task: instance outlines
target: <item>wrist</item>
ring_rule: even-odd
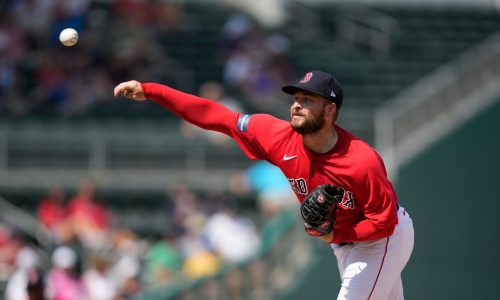
[[[331,244],[336,243],[335,238],[336,240],[336,235],[334,234],[334,230],[332,230],[332,233],[329,241],[327,241]]]
[[[317,237],[319,238],[323,241],[327,243],[331,243],[331,242],[334,238],[333,231],[331,231],[331,232],[325,235],[319,236]]]

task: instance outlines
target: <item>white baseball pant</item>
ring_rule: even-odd
[[[412,252],[414,243],[414,232],[412,220],[409,215],[403,207],[399,207],[398,212],[398,225],[396,225],[394,232],[391,236],[377,240],[364,242],[357,242],[345,245],[333,244],[331,245],[337,258],[338,265],[342,282],[340,291],[337,300],[399,300],[404,299],[403,294],[403,287],[401,277],[401,273],[408,261]]]

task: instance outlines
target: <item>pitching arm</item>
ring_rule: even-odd
[[[147,99],[153,100],[185,120],[204,129],[218,131],[225,134],[230,135],[230,128],[231,124],[235,124],[239,114],[230,110],[224,106],[216,102],[179,91],[163,85],[155,83],[141,83],[135,80],[121,83],[115,87],[114,92],[115,96],[121,95],[127,98],[137,101],[143,101]]]

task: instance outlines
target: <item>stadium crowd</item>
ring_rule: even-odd
[[[56,188],[50,189],[45,197],[38,202],[37,216],[43,236],[49,236],[47,244],[42,245],[6,224],[0,225],[0,268],[3,280],[7,279],[4,299],[11,300],[42,299],[129,299],[139,292],[157,287],[175,287],[200,278],[212,276],[225,269],[245,262],[259,254],[261,241],[258,228],[255,222],[238,211],[237,204],[224,194],[211,197],[200,197],[182,183],[174,190],[169,192],[165,205],[165,230],[163,236],[141,236],[130,229],[119,226],[113,221],[113,215],[105,202],[97,199],[93,182],[87,179],[82,181],[72,197],[66,197],[63,190]],[[30,293],[37,294],[31,298],[27,298]]]
[[[26,119],[37,117],[61,118],[95,116],[126,117],[128,102],[112,98],[112,88],[115,83],[134,77],[139,80],[162,82],[184,90],[194,92],[242,112],[265,106],[267,110],[283,105],[283,95],[276,93],[281,85],[295,74],[286,53],[289,46],[287,38],[261,26],[248,15],[228,8],[225,19],[217,26],[214,39],[199,47],[194,43],[201,31],[207,29],[186,6],[185,2],[173,1],[115,0],[111,1],[72,0],[8,0],[0,2],[0,117]],[[117,226],[111,208],[106,205],[106,199],[97,200],[93,182],[84,179],[69,198],[68,192],[56,187],[49,190],[44,198],[39,200],[36,213],[42,235],[47,237],[47,244],[41,245],[11,225],[0,221],[0,281],[5,282],[5,300],[48,299],[68,300],[73,299],[128,299],[147,288],[172,284],[215,274],[229,265],[241,263],[258,253],[260,245],[259,230],[254,222],[240,214],[227,194],[214,197],[198,195],[182,184],[168,194],[165,215],[169,222],[162,236],[153,238],[141,236],[130,229]],[[263,215],[269,218],[281,204],[272,201],[268,185],[259,187],[251,180],[261,177],[255,172],[244,174],[234,183],[235,191],[242,193],[255,188],[259,193]],[[204,137],[219,145],[228,141],[223,136],[208,134],[181,122],[180,129],[186,138]],[[80,35],[79,43],[71,48],[62,46],[58,39],[59,31],[68,27],[76,29]],[[202,71],[196,68],[211,61],[214,70]],[[183,53],[185,60],[179,58]]]
[[[204,80],[218,80],[234,91],[251,106],[264,105],[268,108],[278,104],[275,99],[284,99],[281,94],[276,95],[279,86],[294,74],[287,55],[289,43],[286,37],[262,27],[250,17],[236,11],[227,13],[227,19],[216,28],[214,39],[201,44],[192,44],[211,27],[197,21],[196,14],[188,13],[183,2],[128,0],[100,1],[81,0],[7,0],[0,3],[0,114],[4,116],[15,116],[48,115],[52,117],[71,117],[82,116],[105,110],[118,117],[126,101],[112,99],[111,91],[114,83],[135,77],[139,80],[162,82],[194,93]],[[80,32],[80,42],[72,48],[62,46],[58,39],[59,32],[68,26]],[[199,66],[211,65],[213,70],[197,70]],[[203,78],[201,74],[210,74]]]

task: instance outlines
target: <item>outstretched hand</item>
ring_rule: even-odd
[[[123,96],[130,99],[138,101],[142,101],[146,100],[141,84],[138,81],[134,80],[130,80],[132,81],[123,82],[117,85],[114,89],[114,96],[122,95]]]

